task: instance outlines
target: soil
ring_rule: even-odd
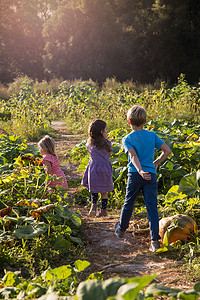
[[[85,234],[86,245],[85,252],[86,258],[91,264],[89,273],[103,271],[103,275],[104,279],[117,276],[122,277],[131,277],[158,274],[154,282],[165,286],[187,290],[192,288],[196,282],[193,278],[193,274],[189,272],[189,269],[184,267],[185,261],[178,260],[178,253],[171,253],[155,254],[149,251],[150,238],[149,235],[148,222],[146,218],[131,221],[129,229],[125,235],[125,239],[118,239],[114,233],[114,226],[120,217],[120,211],[108,211],[108,216],[103,218],[93,218],[88,216],[89,207],[79,206],[72,206],[71,209],[79,209],[81,213],[83,229]],[[71,149],[78,143],[79,143],[85,138],[80,135],[67,134],[67,128],[65,122],[52,122],[52,127],[57,131],[56,148],[61,165],[66,174],[67,180],[75,180],[81,177],[83,174],[76,171],[78,166],[68,162],[66,156],[66,150]],[[70,194],[76,194],[80,187],[70,189]],[[155,299],[168,299],[163,297]]]

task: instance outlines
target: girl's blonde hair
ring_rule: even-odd
[[[146,122],[146,111],[143,107],[136,105],[135,105],[129,109],[127,115],[127,119],[132,126],[134,125],[138,127],[145,124]]]
[[[38,145],[39,149],[44,151],[47,154],[51,154],[55,156],[56,156],[55,146],[55,142],[54,141],[49,135],[45,135],[38,143]]]

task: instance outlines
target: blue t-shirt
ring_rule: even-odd
[[[161,145],[165,142],[157,136],[155,132],[143,129],[138,131],[133,131],[122,139],[123,147],[125,151],[126,155],[127,154],[129,149],[134,149],[137,155],[141,165],[143,171],[147,172],[156,173],[156,168],[153,163],[154,159],[155,149],[160,149]],[[137,172],[136,168],[133,165],[130,158],[129,153],[128,156],[128,172]]]

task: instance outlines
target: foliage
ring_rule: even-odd
[[[184,75],[181,75],[178,83],[175,87],[166,89],[163,83],[159,90],[154,89],[136,90],[133,85],[121,84],[115,80],[112,81],[112,85],[107,84],[100,89],[93,81],[76,81],[72,82],[66,81],[62,81],[59,85],[56,90],[54,85],[48,92],[39,93],[38,82],[34,83],[30,78],[26,77],[20,81],[20,89],[18,93],[12,95],[8,101],[1,101],[0,118],[1,118],[0,125],[8,132],[25,137],[30,140],[38,140],[44,134],[50,131],[50,121],[59,118],[65,119],[72,130],[86,134],[89,122],[93,119],[98,118],[104,119],[107,123],[110,130],[120,128],[127,129],[128,125],[126,121],[126,113],[130,106],[136,104],[142,105],[147,109],[148,121],[152,120],[152,128],[158,128],[159,125],[154,124],[154,120],[160,120],[171,123],[171,125],[163,123],[163,128],[169,131],[165,133],[173,135],[174,126],[179,140],[178,130],[182,131],[182,135],[181,143],[187,136],[191,141],[196,139],[192,136],[193,130],[193,122],[198,123],[199,118],[198,107],[200,93],[199,88],[189,86],[185,80]],[[55,95],[52,91],[57,91]]]
[[[159,209],[161,217],[178,214],[187,214],[194,218],[198,224],[200,207],[199,204],[199,171],[200,167],[199,162],[199,125],[191,125],[185,122],[183,124],[175,119],[172,123],[164,121],[151,121],[146,124],[146,129],[153,130],[170,146],[172,153],[168,159],[159,166],[158,170],[158,189]],[[110,159],[112,164],[113,170],[114,191],[109,193],[109,205],[113,208],[120,208],[124,201],[127,176],[127,157],[121,147],[121,138],[129,132],[121,128],[119,128],[109,132],[109,139],[112,141],[113,151]],[[85,141],[74,148],[71,152],[71,159],[82,159],[78,170],[85,170],[89,158],[89,154],[84,147]],[[198,232],[196,232],[191,243],[185,245],[189,247],[179,248],[180,254],[180,258],[187,257],[192,250],[194,254],[192,260],[199,256],[199,251]],[[163,247],[158,252],[160,253],[168,251],[175,251],[176,245],[171,246],[168,242],[168,237],[167,233],[163,243]],[[84,192],[84,188],[79,196],[85,199],[89,198],[89,194]],[[136,211],[137,209],[137,204],[141,211],[141,200],[139,197],[139,203],[136,203]],[[159,155],[158,151],[155,155]]]
[[[131,105],[138,103],[145,106],[149,119],[146,125],[146,130],[154,130],[171,148],[172,154],[158,169],[158,176],[159,208],[160,216],[165,216],[183,213],[190,215],[198,222],[200,209],[199,204],[199,143],[200,127],[193,121],[197,121],[196,113],[199,109],[199,89],[189,86],[182,75],[176,87],[167,90],[164,86],[158,90],[149,90],[137,91],[127,85],[122,85],[113,81],[101,89],[91,81],[67,82],[62,80],[56,95],[49,91],[44,94],[40,94],[35,90],[34,83],[29,78],[25,78],[20,84],[20,93],[14,95],[7,101],[2,101],[2,110],[3,118],[10,118],[13,122],[12,130],[16,132],[25,124],[25,131],[29,133],[29,138],[36,139],[44,130],[48,130],[49,120],[55,119],[59,116],[70,121],[74,128],[81,127],[82,132],[86,133],[86,128],[90,120],[97,117],[104,119],[108,124],[110,130],[109,138],[112,142],[113,150],[111,160],[113,168],[114,190],[110,195],[109,203],[112,208],[120,207],[124,200],[127,172],[127,158],[121,147],[121,138],[131,130],[126,123],[126,111]],[[33,277],[50,267],[63,265],[63,260],[74,261],[79,255],[83,255],[83,236],[81,236],[81,220],[78,212],[74,213],[68,206],[67,192],[59,188],[52,194],[48,193],[48,182],[56,179],[46,174],[40,163],[40,153],[32,146],[27,144],[25,140],[18,136],[1,134],[0,141],[0,261],[3,268],[12,267],[21,268],[22,272],[28,278],[28,282],[22,283],[23,296],[30,288],[30,297],[37,297],[52,291],[68,297],[74,297],[79,281],[75,272],[69,265],[58,270],[47,272],[49,280],[57,276],[68,276],[64,283],[61,279],[49,285],[40,278],[32,282]],[[164,246],[160,251],[176,252],[179,258],[185,259],[187,268],[195,271],[197,279],[199,260],[199,238],[197,234],[192,241],[183,245],[169,245],[166,234]],[[106,286],[115,285],[114,291],[119,295],[114,294],[110,297],[121,297],[121,293],[135,295],[139,288],[143,289],[146,284],[139,282],[126,282],[121,290],[118,286],[118,281],[105,282],[93,281],[80,285],[79,289],[85,293],[93,293],[95,289],[100,290],[106,290]],[[67,153],[69,159],[81,162],[79,169],[83,171],[87,164],[89,156],[85,148],[86,140]],[[189,292],[170,290],[159,286],[155,286],[149,290],[149,294],[164,293],[184,297]],[[4,286],[1,293],[13,293],[14,297],[21,292],[16,277],[12,274],[7,282],[13,282],[14,287]],[[80,202],[88,203],[89,195],[88,191],[83,189],[77,197]],[[199,291],[195,287],[191,294],[195,297]],[[82,269],[78,262],[74,268]],[[144,295],[143,290],[139,295],[141,300]],[[8,121],[3,120],[1,124],[6,125]],[[26,130],[31,126],[31,134]],[[144,208],[139,199],[139,207]],[[21,137],[26,133],[21,132]],[[174,119],[175,113],[178,118]]]
[[[186,73],[189,80],[196,80],[197,73],[193,68],[193,64],[197,64],[197,58],[193,47],[198,47],[197,45],[200,37],[199,32],[197,32],[196,25],[199,24],[199,9],[200,7],[199,2],[191,1],[190,6],[186,3],[181,3],[184,5],[177,6],[174,1],[170,1],[162,0],[163,1],[155,0],[152,6],[153,16],[152,15],[153,21],[149,27],[148,35],[151,35],[151,47],[149,50],[149,55],[151,56],[153,65],[159,64],[160,75],[165,73],[166,79],[173,80],[173,75],[175,79],[180,72]],[[188,39],[190,39],[191,43],[187,48],[187,53],[189,53],[190,59],[188,60],[188,55],[184,50]],[[171,47],[177,39],[182,40],[172,49]],[[158,76],[158,73],[153,71],[151,76]],[[181,61],[187,61],[185,65],[181,67]],[[157,55],[158,53],[162,53],[162,63],[160,62],[161,56]],[[170,36],[170,39],[166,32],[166,27]],[[192,29],[190,23],[195,24]],[[159,43],[161,39],[163,43]],[[176,58],[178,54],[180,58]]]
[[[98,0],[94,1],[88,0],[82,0],[81,5],[73,3],[73,5],[68,4],[60,7],[44,25],[43,35],[46,44],[45,48],[44,63],[45,70],[52,76],[61,77],[68,79],[80,78],[87,79],[91,78],[95,81],[102,82],[108,77],[110,77],[117,73],[122,72],[123,68],[121,64],[125,52],[125,48],[121,44],[122,29],[117,21],[109,1],[105,0]],[[113,48],[118,49],[114,55],[111,53]],[[102,43],[106,46],[101,47]],[[63,30],[60,31],[61,25]]]
[[[117,1],[99,0],[66,1],[62,0],[35,0],[31,1],[25,0],[17,1],[9,0],[0,2],[1,57],[0,66],[0,82],[9,83],[17,76],[24,74],[38,80],[52,79],[55,75],[65,80],[82,78],[86,81],[90,78],[103,82],[106,78],[115,76],[120,81],[133,79],[138,82],[148,83],[157,80],[174,82],[181,71],[185,73],[190,82],[195,83],[199,81],[199,59],[198,55],[200,46],[199,23],[199,1],[181,2],[151,0],[141,1],[121,0]]]
[[[116,300],[125,299],[129,300],[134,299],[153,299],[154,296],[159,295],[167,296],[171,299],[198,299],[200,292],[200,284],[199,282],[195,284],[193,289],[186,291],[176,288],[171,288],[157,284],[150,284],[152,280],[157,276],[155,275],[151,276],[137,277],[127,279],[125,278],[112,278],[102,281],[96,279],[83,281],[79,284],[78,273],[82,271],[88,267],[89,263],[86,261],[79,260],[74,263],[75,267],[68,265],[64,265],[58,268],[50,269],[46,270],[42,275],[31,280],[24,280],[20,275],[10,271],[6,273],[2,280],[0,294],[2,299],[7,299],[7,297],[16,299],[23,298],[29,299],[42,297],[42,294],[55,299],[84,300],[97,299],[102,300],[111,299]],[[75,296],[74,293],[74,287],[78,285],[78,286]],[[143,289],[148,285],[147,289]],[[66,298],[62,298],[65,296],[69,296]]]
[[[199,193],[199,185],[198,185],[200,164],[199,163],[199,156],[200,152],[199,143],[199,125],[194,125],[192,126],[187,123],[182,124],[176,120],[171,123],[159,121],[151,121],[147,123],[146,128],[148,130],[154,130],[170,147],[172,151],[172,155],[158,167],[158,192],[161,206],[164,206],[164,211],[169,213],[169,209],[175,213],[183,213],[185,212],[192,213],[193,209],[198,209]],[[110,193],[111,203],[112,208],[116,206],[120,207],[125,195],[127,172],[127,157],[123,151],[121,143],[122,137],[126,135],[129,131],[119,128],[109,132],[109,138],[112,142],[113,151],[110,159],[112,164],[113,170],[114,191]],[[79,170],[83,171],[86,167],[89,159],[89,154],[85,147],[85,142],[82,143],[73,148],[69,153],[72,160],[82,160],[79,166]],[[156,155],[160,154],[156,151]],[[175,186],[179,187],[175,190]]]
[[[153,284],[149,285],[146,289],[142,291],[156,276],[146,276],[144,277],[138,277],[127,279],[122,279],[114,278],[101,282],[95,280],[82,282],[79,285],[77,291],[76,296],[78,300],[86,300],[94,299],[96,295],[98,295],[98,299],[102,300],[111,299],[116,300],[125,299],[129,300],[134,299],[155,299],[155,295],[161,295],[170,297],[170,299],[198,299],[200,294],[200,284],[197,282],[192,290],[185,291],[181,289],[177,288],[171,288],[157,284]]]
[[[89,262],[80,260],[74,261],[74,268],[70,265],[64,265],[57,268],[52,268],[46,269],[41,275],[32,279],[27,280],[23,278],[19,272],[15,272],[8,271],[2,279],[1,282],[1,287],[0,291],[1,299],[7,299],[7,297],[22,299],[26,298],[27,299],[38,298],[44,295],[54,294],[58,294],[62,296],[66,296],[73,295],[74,289],[80,281],[79,277],[79,273],[84,271],[90,264]]]
[[[2,111],[4,119],[9,115],[9,120],[4,127],[4,129],[21,137],[25,137],[29,140],[34,140],[39,138],[43,135],[49,131],[50,125],[49,121],[47,117],[47,111],[48,103],[49,102],[45,103],[45,99],[47,99],[47,94],[40,95],[34,92],[33,87],[33,81],[26,76],[21,83],[20,87],[20,91],[18,96],[14,94],[13,95],[6,104],[6,106],[2,107]]]
[[[0,72],[0,81],[6,83],[11,82],[14,78],[20,74],[25,74],[31,77],[42,79],[43,74],[42,59],[44,44],[42,37],[42,23],[37,10],[38,1],[23,1],[17,2],[13,0],[9,0],[7,1],[1,1],[0,6],[1,15],[0,16],[0,28],[2,33],[0,42],[2,51],[1,53]]]
[[[50,266],[56,258],[67,254],[73,253],[83,246],[83,241],[80,237],[81,225],[81,220],[79,214],[71,211],[68,207],[67,192],[62,189],[56,189],[53,194],[48,192],[48,185],[51,180],[57,180],[56,176],[48,176],[41,165],[41,158],[39,153],[36,148],[31,145],[27,145],[25,141],[16,136],[9,136],[5,134],[0,134],[0,171],[1,175],[0,184],[0,250],[1,248],[0,261],[4,267],[14,264],[16,265],[21,264],[22,269],[28,265],[29,272],[37,272],[38,264],[41,271],[47,263],[42,266],[42,261],[46,260]],[[8,258],[12,253],[16,253],[11,260]],[[31,260],[31,264],[27,263]]]

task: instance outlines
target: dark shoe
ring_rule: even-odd
[[[106,217],[107,215],[106,209],[102,210],[101,211],[96,217],[98,218],[102,217]]]
[[[95,217],[96,216],[97,206],[96,204],[92,204],[88,215],[92,217]]]
[[[120,239],[123,239],[125,234],[125,231],[122,231],[120,227],[120,222],[119,221],[117,222],[116,223],[114,227],[115,231],[115,235]]]
[[[160,242],[157,240],[151,240],[151,244],[149,250],[149,251],[156,252],[159,248],[160,250]]]

